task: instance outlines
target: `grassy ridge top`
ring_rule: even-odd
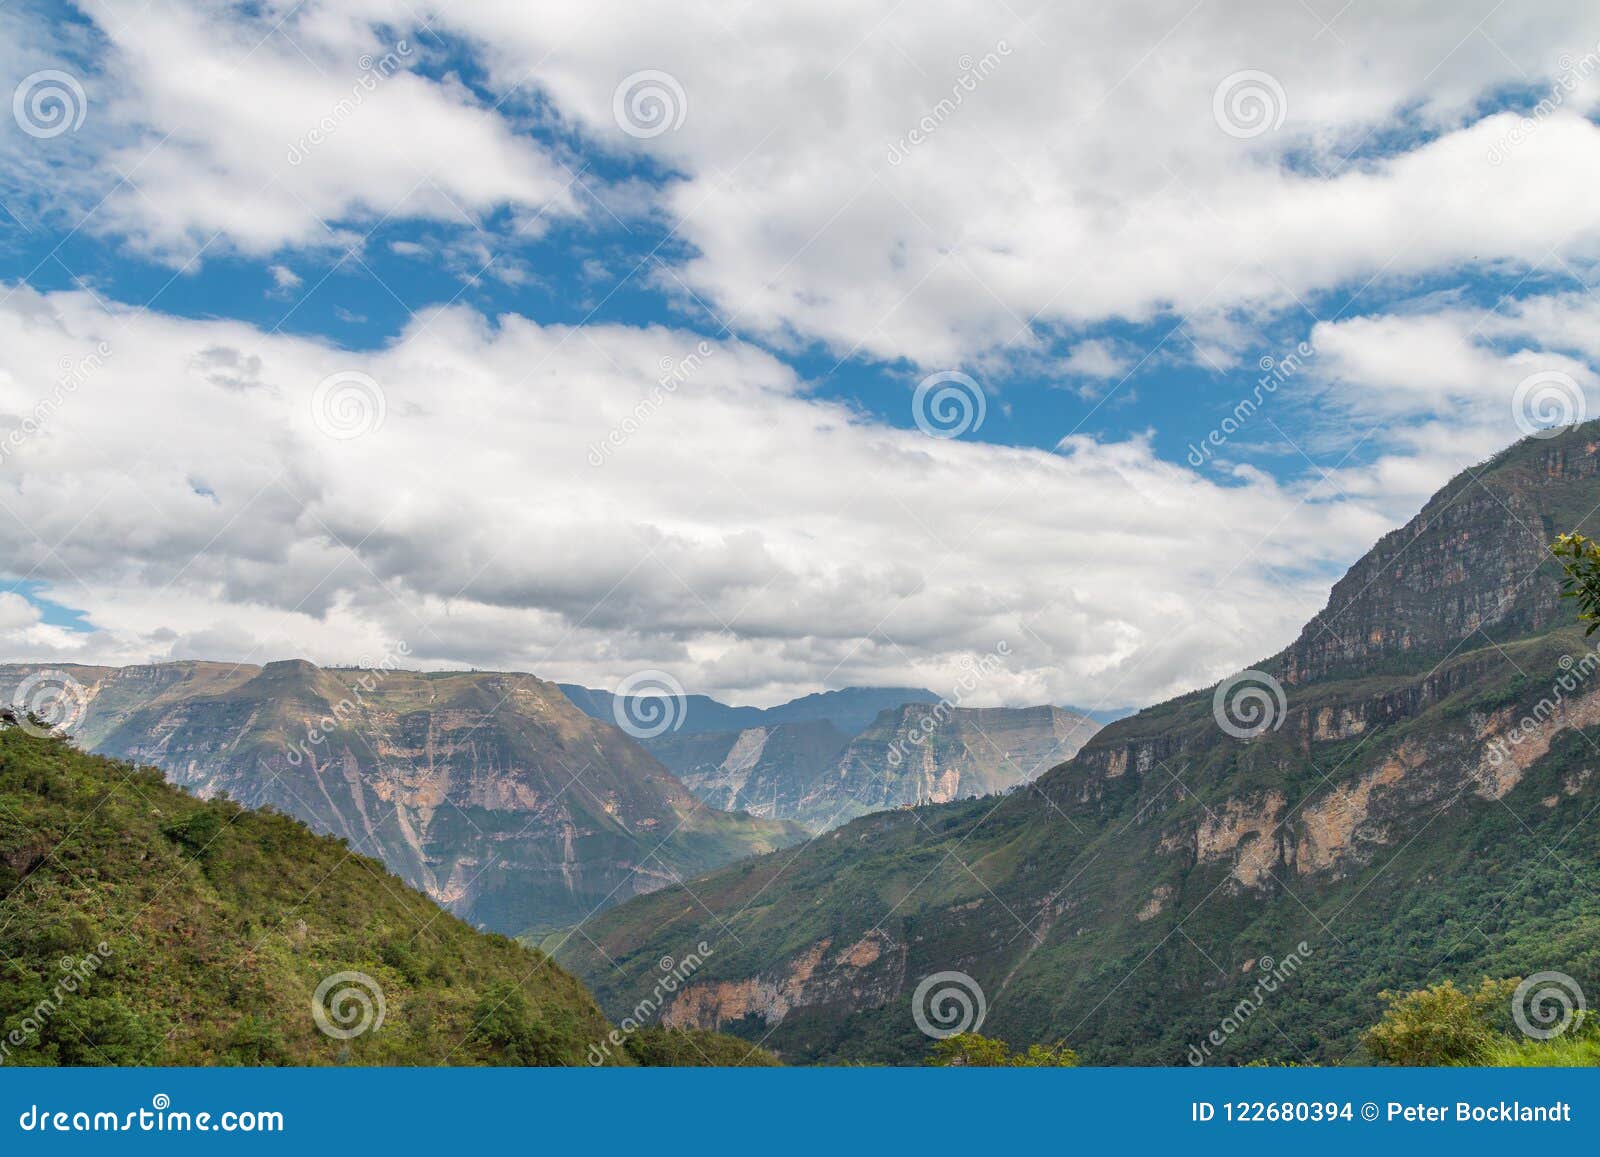
[[[60,739],[35,736],[15,727],[0,729],[0,1049],[6,1064],[578,1064],[611,1027],[581,984],[543,955],[502,936],[481,934],[448,914],[373,861],[281,814],[192,798],[165,783],[159,772],[84,754]],[[360,973],[371,981],[336,982],[324,1004],[335,1030],[374,1021],[362,1034],[341,1040],[320,1030],[312,1015],[313,996],[324,981],[339,973]],[[383,1018],[376,1024],[377,992],[382,991]]]

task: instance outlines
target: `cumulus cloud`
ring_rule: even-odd
[[[361,353],[228,320],[197,321],[14,285],[0,302],[0,418],[6,431],[0,537],[9,570],[88,614],[90,633],[50,626],[18,595],[0,601],[0,646],[15,658],[373,658],[402,637],[425,663],[513,667],[602,684],[635,667],[667,667],[694,688],[757,701],[848,682],[952,686],[966,662],[1005,641],[1012,656],[982,702],[1140,703],[1192,687],[1274,651],[1321,602],[1334,575],[1455,471],[1517,437],[1516,387],[1532,374],[1563,374],[1587,408],[1600,355],[1600,312],[1586,295],[1549,292],[1476,311],[1452,296],[1397,302],[1410,282],[1467,266],[1512,275],[1589,269],[1600,232],[1595,74],[1587,73],[1535,116],[1482,111],[1510,86],[1539,95],[1595,49],[1587,4],[1545,4],[1538,18],[1438,4],[1319,17],[1306,6],[1024,5],[998,13],[963,3],[643,7],[591,0],[525,6],[310,0],[303,5],[111,0],[91,6],[74,43],[93,115],[53,153],[5,138],[30,187],[93,208],[82,227],[177,264],[225,251],[258,258],[277,293],[297,288],[296,251],[357,244],[384,220],[424,223],[392,252],[513,287],[543,276],[505,244],[581,212],[571,182],[588,159],[606,161],[585,185],[620,221],[666,219],[675,243],[637,266],[651,286],[710,310],[715,336],[645,325],[563,326],[454,308],[426,310],[379,350]],[[1102,389],[1148,358],[1114,323],[1183,318],[1186,352],[1214,372],[1255,361],[1240,354],[1266,322],[1292,316],[1316,353],[1274,404],[1300,409],[1306,442],[1368,452],[1283,482],[1219,453],[1202,471],[1160,459],[1153,436],[1063,438],[1053,453],[926,437],[816,397],[780,355],[800,346],[930,368],[1043,366]],[[667,103],[663,130],[619,122],[618,88],[644,74]],[[13,71],[49,65],[36,27],[0,45]],[[584,273],[597,300],[634,263],[591,261]],[[1355,294],[1331,319],[1306,304],[1341,285]]]
[[[411,15],[380,28],[381,13],[340,5],[243,7],[178,0],[111,0],[84,8],[104,41],[93,62],[93,141],[100,154],[95,171],[73,176],[89,228],[125,237],[134,245],[181,264],[202,251],[270,255],[284,249],[356,245],[367,228],[384,220],[425,219],[467,225],[502,207],[527,213],[529,222],[576,212],[568,169],[451,74],[430,77],[418,69],[434,46]]]
[[[1319,601],[1333,572],[1387,527],[1386,514],[1323,485],[1283,486],[1263,476],[1224,486],[1157,459],[1145,439],[1106,443],[1075,435],[1054,453],[947,440],[876,424],[844,406],[812,398],[786,365],[752,346],[659,327],[562,327],[450,308],[420,318],[388,348],[367,356],[226,321],[185,321],[131,308],[107,314],[88,295],[17,289],[0,309],[0,412],[22,413],[55,388],[47,370],[107,350],[40,428],[13,450],[1,488],[0,544],[11,567],[87,613],[96,633],[53,642],[44,652],[261,659],[296,653],[331,662],[376,656],[401,637],[429,664],[475,663],[604,682],[638,666],[667,667],[692,686],[752,700],[853,682],[953,685],[964,663],[1007,642],[1013,658],[983,692],[990,702],[1142,701],[1189,687],[1280,646]],[[37,655],[41,640],[6,619],[6,652]]]
[[[664,284],[709,306],[730,330],[770,342],[821,341],[834,350],[946,369],[1003,349],[1018,353],[1113,318],[1141,321],[1176,313],[1217,337],[1198,348],[1225,365],[1243,317],[1281,312],[1330,287],[1412,277],[1476,262],[1528,269],[1555,260],[1592,262],[1600,211],[1588,193],[1600,164],[1600,129],[1587,118],[1600,87],[1592,14],[1579,1],[1542,5],[1539,18],[1433,2],[1397,12],[1347,7],[1325,20],[1304,5],[1201,6],[1157,0],[1087,9],[1040,3],[997,11],[951,0],[915,6],[766,4],[732,12],[710,0],[653,8],[609,0],[555,0],[539,6],[430,4],[401,0],[249,7],[195,0],[115,1],[86,8],[104,42],[94,79],[95,120],[120,131],[99,141],[100,169],[119,178],[88,223],[182,260],[207,243],[253,252],[356,242],[372,222],[408,216],[464,226],[506,207],[525,231],[576,211],[571,170],[547,142],[568,139],[582,154],[649,159],[668,176],[652,183],[617,178],[601,199],[665,216],[688,249]],[[619,88],[643,73],[666,108],[663,131],[626,131],[619,121]],[[1482,115],[1485,100],[1513,86],[1549,99],[1534,116]],[[538,144],[514,114],[535,99],[548,135]],[[465,58],[475,66],[473,90],[452,69]]]
[[[1552,256],[1592,260],[1599,211],[1587,191],[1600,164],[1600,129],[1589,121],[1600,70],[1576,74],[1596,45],[1590,14],[1579,2],[1543,6],[1536,22],[1509,10],[1426,3],[1398,11],[1346,7],[1326,23],[1306,6],[1137,3],[1093,7],[1036,4],[1000,12],[967,4],[765,5],[732,14],[710,2],[653,11],[589,1],[542,6],[538,21],[507,7],[439,6],[439,22],[480,40],[497,84],[532,75],[563,113],[605,146],[652,156],[683,176],[661,194],[680,234],[695,246],[681,277],[731,325],[770,340],[819,339],[837,350],[945,367],[997,347],[1027,349],[1047,326],[1082,328],[1111,317],[1144,320],[1173,310],[1214,323],[1237,311],[1278,312],[1329,286],[1451,269],[1470,261],[1534,267]],[[681,128],[640,139],[618,131],[611,97],[618,80],[647,67],[678,81],[688,106]],[[1245,71],[1264,76],[1265,132],[1227,132],[1216,102],[1226,80]],[[1530,132],[1514,114],[1481,117],[1481,100],[1512,85],[1553,91],[1567,72],[1577,79]]]

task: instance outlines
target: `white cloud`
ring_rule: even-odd
[[[1076,376],[1099,379],[1117,378],[1125,374],[1134,365],[1134,360],[1119,350],[1110,342],[1103,339],[1093,339],[1078,343],[1069,352],[1061,367],[1068,373]]]
[[[98,199],[87,227],[128,236],[135,245],[177,262],[188,261],[204,246],[265,256],[283,249],[346,245],[380,220],[415,218],[466,224],[496,208],[511,207],[535,218],[576,212],[567,169],[454,78],[428,79],[415,70],[429,48],[408,14],[395,24],[403,32],[387,38],[358,9],[319,4],[247,14],[237,6],[170,1],[110,0],[85,7],[108,43],[98,63],[94,120],[117,131],[103,143],[102,185],[83,195]]]
[[[403,636],[426,661],[517,667],[599,683],[637,666],[668,667],[695,688],[758,700],[845,682],[952,684],[964,658],[1007,640],[1015,658],[983,693],[988,701],[1151,701],[1263,657],[1290,639],[1339,570],[1450,475],[1518,436],[1509,397],[1526,375],[1555,370],[1594,394],[1600,312],[1585,294],[1547,294],[1480,313],[1444,296],[1312,324],[1313,366],[1272,404],[1321,406],[1306,435],[1345,447],[1366,436],[1383,454],[1290,484],[1223,461],[1225,483],[1158,459],[1147,439],[1066,438],[1056,454],[921,437],[816,398],[770,351],[666,328],[554,326],[451,309],[421,315],[386,349],[363,355],[229,321],[188,321],[20,287],[0,301],[0,414],[9,429],[58,401],[5,461],[0,543],[9,566],[90,615],[92,634],[43,625],[26,600],[0,599],[0,646],[17,657],[356,659]],[[282,289],[296,250],[352,243],[381,219],[420,218],[427,235],[391,247],[462,276],[537,277],[492,235],[450,229],[503,209],[524,233],[578,212],[568,159],[525,131],[538,115],[577,151],[648,156],[671,177],[594,183],[621,219],[664,214],[689,252],[657,286],[688,287],[738,333],[777,349],[807,343],[943,369],[1023,361],[1104,382],[1147,355],[1092,332],[1109,320],[1188,316],[1189,357],[1232,369],[1261,322],[1337,285],[1390,290],[1445,270],[1585,270],[1598,258],[1600,145],[1592,77],[1530,127],[1508,113],[1482,118],[1480,100],[1510,84],[1538,85],[1594,45],[1587,4],[1542,5],[1539,17],[1437,4],[1319,18],[1305,6],[1052,5],[981,11],[966,3],[643,7],[605,2],[437,6],[377,0],[245,8],[197,0],[113,1],[86,10],[100,33],[85,130],[54,154],[7,137],[28,184],[103,201],[84,224],[178,263],[205,246],[258,256]],[[682,127],[642,139],[614,122],[616,85],[644,69],[670,72],[688,101]],[[1256,137],[1226,133],[1213,118],[1218,83],[1243,68],[1268,72],[1284,92],[1283,125]],[[104,340],[111,351],[66,398],[49,376]],[[329,437],[360,418],[367,378],[382,392],[383,425],[360,438]],[[420,13],[472,64],[470,89],[416,22]],[[0,47],[8,63],[41,68],[36,31]],[[341,405],[314,417],[319,385],[338,373]],[[402,37],[415,53],[371,74]],[[589,290],[608,293],[605,261]]]
[[[696,688],[756,699],[845,682],[953,685],[963,661],[1006,640],[1015,656],[983,693],[989,701],[1144,701],[1187,688],[1280,647],[1318,604],[1334,572],[1388,527],[1387,514],[1326,487],[1283,487],[1260,474],[1226,487],[1156,459],[1147,442],[1070,438],[1058,454],[939,439],[878,425],[840,406],[808,397],[790,369],[755,348],[661,328],[543,326],[451,308],[419,320],[390,349],[364,356],[236,323],[184,321],[132,309],[108,316],[85,294],[40,295],[24,287],[0,307],[0,412],[25,413],[52,385],[39,374],[104,342],[110,352],[10,459],[1,487],[0,549],[15,573],[48,582],[53,597],[86,611],[99,634],[55,640],[44,653],[268,658],[297,653],[330,662],[377,655],[399,637],[426,661],[529,668],[541,674],[608,682],[632,667],[665,666]],[[382,390],[383,424],[358,438],[329,438],[327,428],[360,412],[314,412],[320,381],[355,370]],[[0,631],[9,656],[39,655],[39,639]]]
[[[1328,286],[1452,269],[1469,262],[1538,265],[1552,256],[1592,260],[1600,210],[1588,193],[1600,171],[1600,129],[1582,117],[1595,98],[1590,76],[1509,153],[1502,147],[1519,122],[1508,114],[1476,121],[1478,101],[1508,85],[1549,83],[1563,61],[1595,49],[1591,12],[1578,2],[1542,6],[1537,21],[1508,10],[1434,3],[1396,11],[1347,7],[1325,25],[1307,6],[1137,3],[1094,8],[1041,4],[999,11],[963,4],[763,5],[733,13],[710,2],[655,10],[588,1],[542,5],[535,21],[513,7],[439,6],[439,22],[478,38],[501,86],[531,74],[561,110],[609,148],[648,152],[684,175],[664,193],[680,234],[699,249],[680,272],[735,327],[771,339],[820,338],[835,349],[947,368],[995,346],[1028,347],[1041,326],[1088,327],[1110,317],[1143,320],[1174,309],[1212,323],[1234,311],[1279,311]],[[611,97],[619,79],[648,67],[678,79],[689,103],[682,128],[641,141],[616,130]],[[1214,121],[1213,97],[1224,78],[1244,68],[1268,72],[1287,101],[1281,128],[1247,140],[1227,134]],[[890,149],[929,116],[936,128],[891,164]],[[1382,156],[1345,159],[1381,144]]]
[[[290,291],[302,284],[302,278],[287,266],[280,264],[270,265],[268,271],[274,282],[276,289],[280,291]]]
[[[1174,311],[1192,316],[1206,359],[1227,363],[1243,315],[1278,312],[1325,288],[1491,263],[1511,268],[1594,260],[1600,208],[1589,194],[1600,174],[1600,128],[1586,119],[1600,82],[1574,65],[1596,53],[1588,4],[1544,4],[1536,21],[1509,9],[1434,3],[1394,11],[1346,7],[1325,24],[1307,5],[1198,6],[1148,1],[1089,9],[1041,3],[997,10],[951,0],[915,6],[772,3],[732,11],[712,0],[646,8],[613,0],[557,0],[531,7],[371,0],[246,9],[196,0],[114,1],[87,7],[106,39],[92,121],[124,129],[98,167],[125,177],[89,222],[181,261],[207,241],[253,253],[350,242],[386,216],[461,223],[506,206],[526,228],[577,212],[568,166],[525,133],[511,112],[539,93],[545,117],[579,132],[585,150],[652,156],[677,175],[666,182],[591,183],[627,213],[664,212],[693,251],[674,274],[736,330],[773,342],[820,339],[835,350],[946,368],[1118,318],[1142,321]],[[688,105],[681,127],[642,139],[617,127],[613,97],[624,78],[647,69],[670,74]],[[1282,90],[1282,126],[1245,140],[1218,127],[1213,98],[1227,76],[1246,69],[1268,73]],[[1559,75],[1577,76],[1558,106],[1526,125],[1509,113],[1477,120],[1480,102],[1510,85],[1552,86]],[[450,75],[431,80],[412,67],[436,47],[436,32],[475,58],[495,108]],[[412,52],[367,89],[359,81],[402,39]],[[936,128],[891,164],[890,148],[924,122]]]

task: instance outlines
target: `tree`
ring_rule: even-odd
[[[936,1041],[927,1063],[934,1067],[1075,1067],[1078,1062],[1077,1053],[1059,1041],[1051,1046],[1031,1044],[1026,1053],[1013,1054],[1005,1041],[965,1032]]]
[[[1552,553],[1561,563],[1566,576],[1561,597],[1577,599],[1580,610],[1579,620],[1588,623],[1586,637],[1600,628],[1600,543],[1581,534],[1575,532],[1560,535],[1551,546]]]

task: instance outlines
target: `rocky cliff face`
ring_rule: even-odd
[[[705,936],[719,951],[672,1005],[677,1022],[732,1027],[796,1059],[909,1060],[928,1049],[910,1005],[920,981],[958,971],[985,995],[984,1032],[1021,1043],[1065,1038],[1094,1063],[1242,1062],[1259,1057],[1341,1062],[1378,1015],[1382,989],[1558,970],[1600,989],[1600,657],[1574,622],[1542,547],[1559,530],[1598,531],[1600,500],[1600,422],[1542,441],[1530,439],[1450,484],[1411,524],[1386,538],[1335,587],[1329,605],[1285,653],[1259,664],[1284,690],[1258,735],[1223,728],[1209,688],[1108,725],[1068,761],[1003,800],[964,801],[865,816],[787,855],[748,861],[691,882],[694,900],[673,888],[606,912],[586,930],[600,950],[572,944],[564,956],[608,1000],[624,1007],[649,959]]]
[[[271,805],[380,858],[410,883],[472,922],[512,934],[577,923],[596,909],[749,854],[773,850],[805,834],[792,826],[714,811],[699,803],[674,776],[619,730],[581,714],[554,686],[528,675],[327,669],[292,660],[259,668],[185,663],[133,668],[65,668],[83,687],[88,711],[75,733],[98,753],[158,766],[174,782],[206,798],[223,792],[249,807]],[[0,685],[24,679],[30,667],[0,667]]]
[[[850,740],[826,721],[748,728],[740,732],[661,737],[647,745],[701,798],[715,807],[745,810],[757,815],[793,820],[819,833],[873,811],[999,793],[1026,782],[1075,753],[1100,727],[1088,718],[1057,707],[971,709],[909,702],[879,713],[872,725]]]
[[[910,704],[882,713],[870,728],[852,740],[815,791],[808,795],[795,819],[829,827],[869,812],[995,794],[1032,781],[1043,772],[1075,755],[1101,727],[1087,717],[1053,706],[1018,708],[965,708],[936,705]]]
[[[1384,537],[1333,589],[1328,606],[1312,620],[1282,658],[1285,682],[1300,683],[1344,673],[1415,669],[1440,660],[1463,640],[1481,633],[1484,638],[1515,638],[1548,628],[1566,615],[1559,603],[1559,570],[1549,558],[1548,545],[1555,535],[1590,515],[1584,496],[1594,492],[1599,445],[1589,437],[1530,442],[1452,480],[1408,525]]]
[[[688,735],[667,735],[648,742],[649,749],[703,801],[723,810],[741,810],[762,817],[802,821],[802,801],[828,772],[849,739],[825,719],[806,722],[753,727],[734,732],[712,732]]]

